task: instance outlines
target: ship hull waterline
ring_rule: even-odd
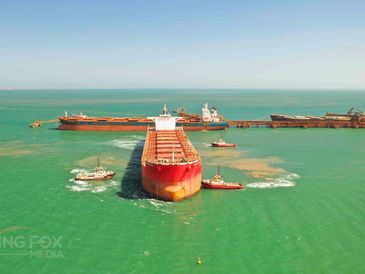
[[[61,130],[85,131],[147,131],[148,127],[149,126],[137,126],[133,125],[129,126],[127,125],[123,126],[103,125],[86,125],[66,124],[61,124],[58,129]],[[223,130],[227,128],[227,125],[221,125],[211,126],[207,125],[195,126],[184,125],[183,127],[185,131],[199,131],[210,130],[208,131],[215,130]]]
[[[142,184],[145,190],[157,198],[168,201],[179,201],[190,197],[199,192],[201,188],[202,168],[201,162],[199,161],[193,163],[171,165],[144,163],[142,163]]]

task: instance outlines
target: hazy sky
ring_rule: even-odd
[[[177,1],[173,0],[161,1],[92,1],[64,0],[32,1],[0,0],[0,88],[134,88],[159,87],[190,88],[356,88],[365,89],[365,0],[355,1],[318,0],[294,1],[255,0],[251,1]]]

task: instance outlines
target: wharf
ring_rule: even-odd
[[[273,128],[365,128],[365,122],[355,121],[349,121],[327,120],[320,120],[316,121],[314,120],[308,121],[304,120],[294,121],[279,121],[257,120],[228,120],[229,126],[235,126],[238,128],[262,127]]]

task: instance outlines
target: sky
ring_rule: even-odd
[[[0,0],[0,89],[23,88],[227,88],[357,89],[365,89],[365,1],[310,0],[302,1],[257,0],[251,1],[210,1],[112,0],[98,1],[62,0],[34,1]]]

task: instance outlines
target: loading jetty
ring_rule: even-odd
[[[234,126],[238,128],[264,127],[271,128],[365,128],[365,122],[349,121],[324,121],[320,120],[316,121],[308,121],[304,120],[300,121],[280,121],[258,120],[229,120],[228,123],[230,127]]]
[[[346,113],[341,114],[328,112],[322,116],[318,116],[308,115],[306,116],[275,114],[270,115],[271,120],[227,120],[222,116],[218,114],[217,110],[213,107],[209,110],[208,105],[204,104],[202,111],[202,116],[195,114],[189,114],[183,110],[177,111],[176,124],[179,127],[183,127],[185,131],[194,130],[192,131],[205,130],[223,130],[228,127],[247,128],[259,127],[274,128],[365,128],[365,112],[352,108]],[[149,127],[154,126],[154,121],[148,117],[91,117],[83,114],[68,116],[66,111],[64,116],[58,117],[58,119],[43,121],[35,121],[29,125],[33,128],[40,127],[43,123],[59,122],[59,129],[66,130],[86,130],[97,131],[101,130],[108,131],[146,131]]]

